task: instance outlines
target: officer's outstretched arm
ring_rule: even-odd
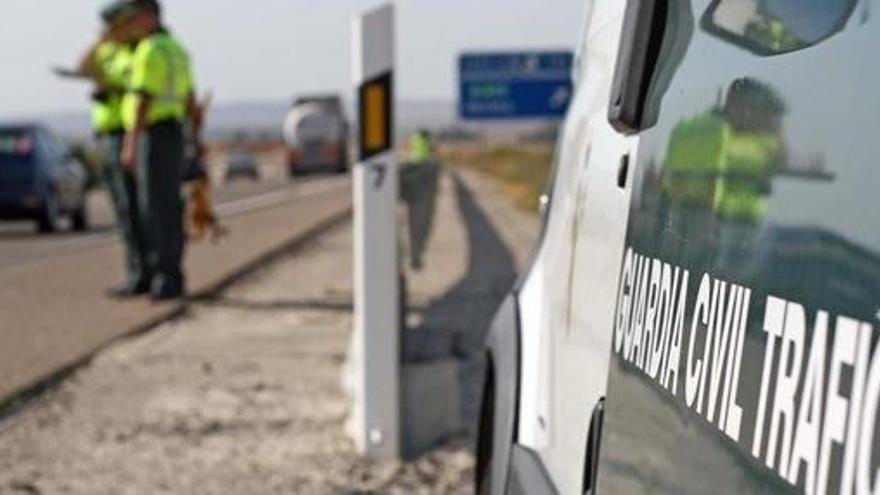
[[[83,54],[77,66],[77,73],[84,77],[95,79],[98,72],[95,66],[95,55],[98,44],[95,43]]]
[[[98,50],[101,45],[108,37],[108,33],[102,33],[101,37],[94,42],[88,48],[82,55],[76,68],[76,72],[80,77],[90,79],[100,88],[104,87],[106,83],[103,72],[98,66],[96,57]]]
[[[89,80],[94,81],[99,87],[102,82],[98,80],[100,72],[96,66],[95,56],[99,42],[96,42],[87,49],[81,57],[77,64],[72,68],[68,68],[60,66],[52,66],[52,72],[56,75],[63,78]]]

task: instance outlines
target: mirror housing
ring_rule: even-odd
[[[759,5],[755,2],[736,0],[714,0],[702,17],[701,26],[708,33],[760,56],[774,56],[801,50],[815,45],[834,35],[843,29],[854,11],[857,0],[767,0]],[[817,5],[803,5],[811,2]]]

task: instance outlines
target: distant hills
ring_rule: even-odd
[[[277,101],[215,104],[210,110],[204,137],[209,141],[262,138],[280,138],[282,123],[291,102]],[[398,132],[405,136],[418,128],[423,127],[435,130],[454,128],[466,128],[475,130],[490,138],[510,139],[546,124],[541,122],[489,123],[474,124],[460,122],[455,101],[433,100],[404,100],[398,103],[397,121]],[[69,140],[82,141],[91,139],[89,115],[85,108],[83,111],[72,111],[45,114],[31,119],[44,123]],[[352,101],[347,101],[346,105],[348,117],[352,118],[354,114]]]

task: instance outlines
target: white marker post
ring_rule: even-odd
[[[385,5],[355,18],[353,24],[353,70],[359,117],[359,162],[353,169],[354,219],[354,296],[355,316],[353,342],[353,414],[351,428],[358,451],[370,458],[378,460],[396,460],[399,456],[400,444],[399,421],[399,279],[396,213],[398,190],[397,169],[393,150],[394,128],[394,103],[393,80],[395,27],[393,6]]]

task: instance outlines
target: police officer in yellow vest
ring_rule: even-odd
[[[786,105],[772,88],[756,80],[744,78],[732,83],[723,107],[694,117],[678,124],[671,134],[661,186],[673,218],[694,248],[706,250],[705,242],[711,240],[716,246],[714,250],[723,263],[735,264],[737,259],[743,259],[754,242],[766,213],[772,178],[784,166],[786,158],[781,129]]]
[[[125,251],[125,280],[118,286],[108,290],[108,295],[123,298],[145,293],[149,288],[143,230],[141,224],[135,175],[123,169],[120,159],[124,133],[122,118],[122,102],[127,86],[134,40],[128,31],[127,25],[136,11],[129,1],[114,0],[100,12],[105,25],[105,32],[82,59],[76,75],[94,80],[92,120],[102,157],[102,168],[106,187],[111,197]]]
[[[160,4],[155,0],[130,0],[136,11],[130,23],[133,34],[139,40],[132,57],[132,70],[128,91],[123,100],[123,119],[126,132],[121,157],[124,167],[138,172],[140,197],[148,248],[147,262],[152,276],[150,289],[152,297],[157,300],[178,298],[184,294],[185,283],[181,265],[184,246],[183,201],[181,194],[181,176],[183,171],[185,150],[183,125],[186,120],[191,118],[197,141],[201,124],[194,96],[194,86],[189,56],[176,38],[162,25]]]
[[[433,153],[433,147],[430,133],[425,129],[420,129],[415,133],[413,134],[410,140],[410,161],[414,164],[419,165],[423,165],[427,163],[431,160]]]
[[[408,207],[409,253],[411,267],[416,270],[421,270],[423,266],[423,258],[431,232],[435,212],[438,177],[438,168],[433,159],[434,150],[430,132],[426,129],[420,129],[411,136],[410,143],[409,157],[410,165],[403,169],[401,179],[402,196]]]

